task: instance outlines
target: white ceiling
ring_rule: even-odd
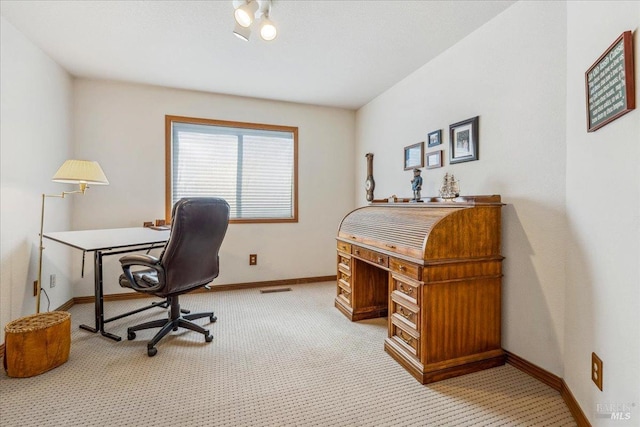
[[[270,16],[278,27],[278,37],[272,42],[263,42],[255,28],[249,42],[241,41],[232,34],[234,26],[232,0],[201,1],[19,1],[1,0],[0,14],[74,76],[123,81],[252,97],[357,109],[377,96],[510,6],[514,1],[428,1],[274,0]]]

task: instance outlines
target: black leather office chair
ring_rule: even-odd
[[[174,205],[172,213],[171,235],[159,259],[150,255],[135,254],[125,256],[120,259],[124,274],[120,276],[120,285],[141,292],[167,298],[170,303],[170,318],[151,321],[128,328],[128,339],[133,340],[136,336],[135,331],[152,328],[161,327],[160,331],[147,343],[148,356],[152,357],[157,353],[156,344],[171,331],[182,327],[204,334],[206,342],[211,342],[213,338],[209,331],[190,320],[207,317],[213,322],[217,320],[213,312],[209,312],[181,315],[178,295],[206,286],[219,275],[219,258],[218,253],[228,226],[229,216],[229,205],[225,200],[216,198],[183,198]],[[136,272],[131,269],[135,266],[147,267]]]

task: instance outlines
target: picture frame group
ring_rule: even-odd
[[[479,159],[479,116],[474,117],[449,125],[449,164],[454,164],[477,160]],[[425,152],[425,142],[421,142],[404,147],[404,171],[420,168],[433,169],[444,167],[444,149]],[[438,129],[427,134],[426,145],[427,148],[437,147],[443,143],[442,134],[442,130]]]

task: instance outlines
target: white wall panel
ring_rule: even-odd
[[[640,2],[589,2],[568,2],[567,37],[568,54],[567,67],[567,285],[565,310],[566,324],[565,380],[593,426],[618,424],[628,426],[640,426],[640,254],[640,111],[637,106],[640,99],[640,42],[637,37],[640,26]],[[592,133],[587,133],[584,73],[623,32],[633,30],[635,66],[636,109]],[[603,361],[603,392],[591,382],[591,355],[594,351]],[[625,414],[629,412],[631,419],[626,421],[611,421],[605,417],[611,412],[605,405],[615,404]]]
[[[58,168],[71,154],[71,127],[72,81],[69,75],[1,16],[0,53],[0,123],[0,162],[1,201],[0,230],[1,275],[0,284],[0,342],[4,342],[4,325],[17,318],[35,313],[35,300],[32,283],[37,279],[38,245],[42,193],[59,194],[65,190],[75,190],[70,185],[53,183],[51,179]],[[67,249],[47,243],[43,258],[43,283],[51,301],[49,306],[43,293],[40,310],[55,309],[71,299],[69,254]],[[47,198],[45,230],[68,228],[72,203],[69,199]],[[57,284],[55,288],[49,288],[49,274],[56,274]]]

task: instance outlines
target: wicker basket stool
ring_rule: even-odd
[[[4,367],[9,377],[28,377],[35,376],[61,365],[68,360],[70,349],[70,332],[71,326],[70,313],[61,311],[40,313],[16,319],[5,326],[5,344]]]

